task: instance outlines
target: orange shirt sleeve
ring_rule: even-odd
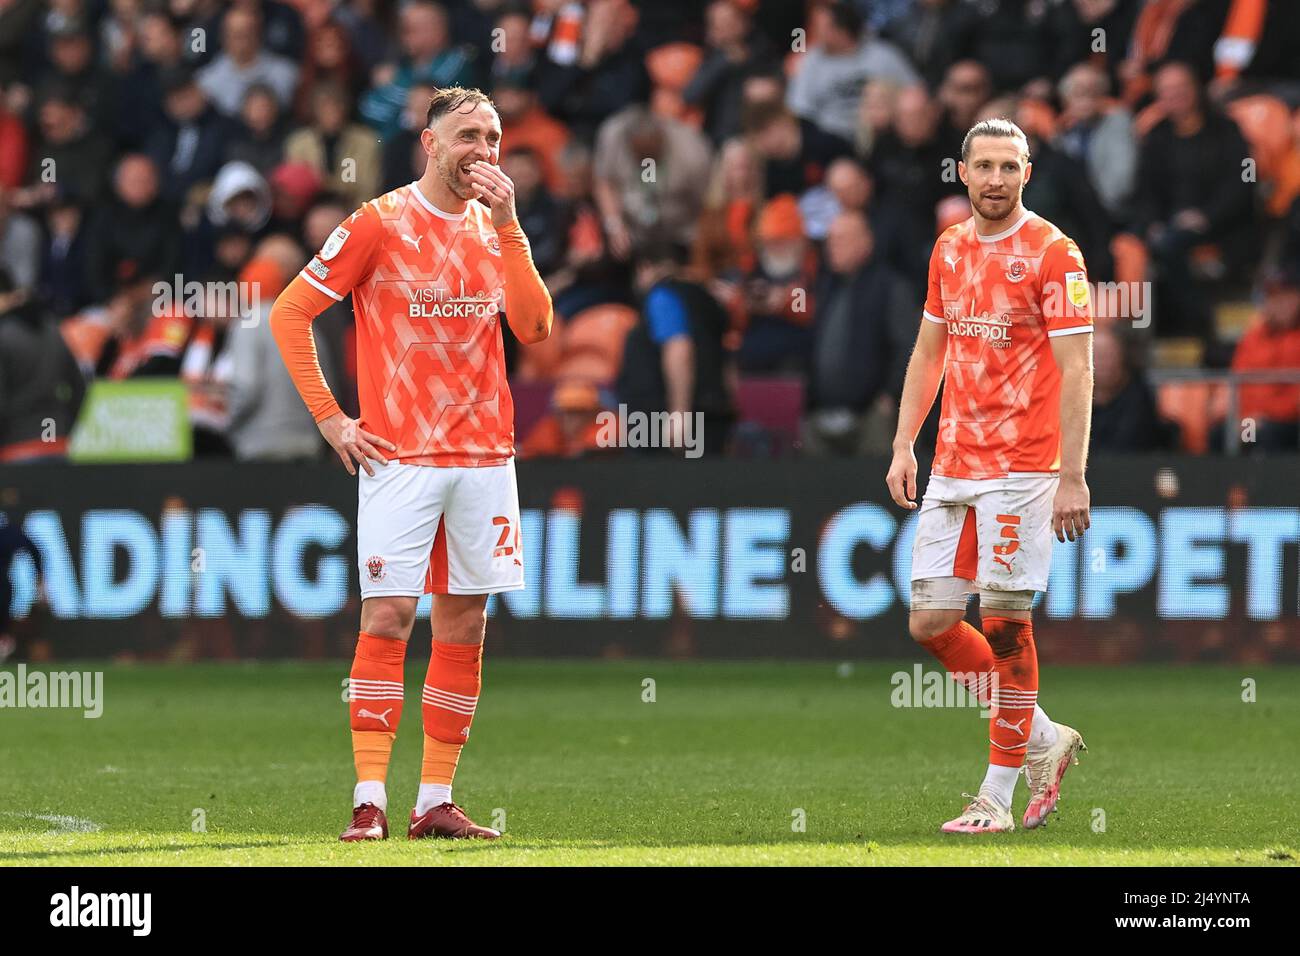
[[[528,344],[539,342],[548,337],[553,323],[553,308],[550,295],[532,260],[530,245],[518,221],[514,220],[496,230],[501,245],[505,280],[505,314],[509,325],[521,342]]]
[[[314,318],[334,302],[331,298],[308,283],[301,275],[297,275],[278,297],[270,312],[271,329],[285,365],[298,391],[317,423],[341,410],[330,390],[322,372],[311,328]]]
[[[314,318],[335,302],[342,301],[355,285],[371,271],[375,253],[381,244],[383,230],[376,211],[366,203],[333,231],[317,254],[278,296],[270,314],[271,329],[284,362],[293,381],[315,421],[319,422],[341,411],[327,384],[320,366],[311,327]]]
[[[1042,315],[1049,337],[1091,331],[1093,320],[1090,286],[1083,257],[1075,242],[1066,236],[1053,242],[1044,255],[1040,271]]]
[[[939,270],[942,262],[941,249],[945,246],[942,238],[935,243],[929,263],[927,283],[927,294],[923,310],[925,318],[936,323],[945,324],[945,315],[942,298],[940,276]]]

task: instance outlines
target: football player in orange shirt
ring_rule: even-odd
[[[502,128],[495,107],[483,92],[453,87],[434,93],[420,141],[428,160],[422,178],[365,204],[338,227],[274,304],[270,321],[284,361],[326,440],[358,482],[358,560],[362,598],[360,632],[349,682],[350,715],[356,774],[352,822],[339,838],[347,842],[388,837],[386,773],[402,709],[405,653],[420,595],[432,592],[432,653],[422,691],[424,754],[419,794],[408,825],[408,837],[497,838],[499,831],[475,824],[451,799],[452,779],[478,703],[487,595],[525,587],[515,472],[513,406],[506,378],[500,319],[504,317],[521,343],[545,340],[552,325],[552,305],[516,217],[513,184],[498,167]],[[356,319],[359,419],[352,420],[340,410],[321,374],[310,327],[313,317],[351,292]]]
[[[996,119],[979,122],[965,135],[958,169],[973,208],[973,216],[941,233],[932,252],[923,321],[907,371],[887,486],[896,504],[915,510],[917,466],[912,444],[944,381],[940,426],[932,473],[916,519],[909,628],[913,637],[991,708],[988,773],[978,793],[960,815],[942,826],[943,832],[978,833],[1014,830],[1010,804],[1023,765],[1032,795],[1021,824],[1038,827],[1056,807],[1062,777],[1084,745],[1077,730],[1052,722],[1037,704],[1038,668],[1030,615],[1036,592],[1046,591],[1055,532],[1058,541],[1075,540],[1089,527],[1089,493],[1084,477],[1092,395],[1091,300],[1084,262],[1075,243],[1050,223],[1022,207],[1022,190],[1032,174],[1026,135],[1011,121]],[[964,621],[969,594],[979,592],[982,632]]]

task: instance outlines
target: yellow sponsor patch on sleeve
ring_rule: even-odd
[[[1085,272],[1070,272],[1065,274],[1066,293],[1069,300],[1076,308],[1083,309],[1087,307],[1089,302],[1089,290]]]

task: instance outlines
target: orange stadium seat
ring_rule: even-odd
[[[1157,405],[1160,416],[1180,425],[1183,450],[1195,454],[1203,454],[1208,450],[1210,429],[1223,418],[1227,386],[1221,383],[1191,381],[1183,382],[1164,382],[1157,389]]]
[[[562,355],[556,373],[557,377],[580,379],[605,384],[613,381],[621,367],[624,343],[627,335],[638,321],[638,312],[629,306],[611,303],[588,307],[574,316],[566,323],[562,339]]]

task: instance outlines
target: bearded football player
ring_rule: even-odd
[[[498,113],[485,93],[456,87],[433,95],[419,140],[428,162],[421,178],[364,204],[337,228],[274,304],[270,321],[284,361],[323,436],[358,483],[357,534],[361,597],[360,631],[349,681],[351,735],[356,773],[351,822],[339,839],[350,842],[388,838],[386,774],[404,703],[404,662],[420,596],[432,592],[432,651],[421,695],[424,741],[421,785],[409,820],[408,837],[498,838],[498,831],[474,823],[452,799],[452,781],[479,702],[487,595],[525,587],[514,462],[513,405],[506,378],[501,321],[526,345],[548,337],[554,312],[516,216],[513,184],[498,166],[502,133]],[[310,327],[315,316],[351,293],[355,313],[360,417],[352,420],[340,410],[321,373]]]
[[[907,371],[887,486],[896,504],[917,510],[915,438],[944,382],[939,431],[930,478],[920,505],[914,542],[909,626],[913,637],[990,707],[988,773],[961,814],[940,827],[949,834],[1013,831],[1012,797],[1022,769],[1032,792],[1021,825],[1038,828],[1056,808],[1063,776],[1085,746],[1078,731],[1050,720],[1038,703],[1039,677],[1031,614],[1036,593],[1047,589],[1054,540],[1075,541],[1089,527],[1089,494],[1084,475],[1092,396],[1091,301],[1084,261],[1074,241],[1022,205],[1022,191],[1032,174],[1028,142],[1019,127],[1004,119],[980,121],[966,133],[958,169],[974,215],[940,234],[932,252],[923,321]],[[964,620],[970,594],[979,594],[980,629]]]

